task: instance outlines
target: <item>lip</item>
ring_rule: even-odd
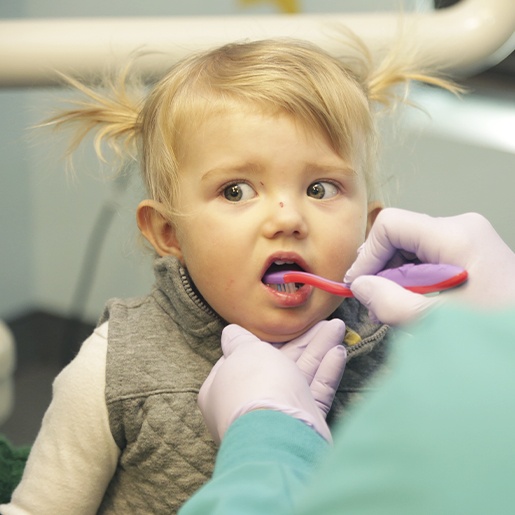
[[[277,291],[263,284],[263,286],[272,297],[277,306],[283,308],[293,308],[303,306],[309,299],[315,287],[308,285],[302,285],[297,291],[290,293]]]
[[[302,270],[307,272],[311,272],[311,271],[306,261],[298,254],[294,252],[280,251],[275,253],[268,257],[266,261],[264,266],[261,271],[261,279],[272,264],[276,261],[290,261],[294,263],[298,266],[302,268]]]

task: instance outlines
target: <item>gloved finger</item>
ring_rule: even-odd
[[[351,282],[361,275],[371,275],[383,270],[398,250],[406,251],[415,255],[424,262],[438,262],[428,257],[426,247],[431,245],[435,247],[434,243],[439,241],[438,237],[441,233],[441,223],[436,219],[424,214],[416,213],[394,208],[388,208],[379,213],[363,246],[357,258],[345,276],[345,282]]]
[[[296,362],[301,356],[306,349],[309,344],[314,338],[324,323],[328,323],[325,321],[319,322],[303,334],[300,336],[282,345],[279,349],[281,353],[290,359],[291,361]]]
[[[389,325],[398,325],[410,322],[434,306],[441,301],[440,295],[433,297],[427,297],[409,291],[389,280],[378,276],[359,276],[351,285],[351,289],[355,297],[364,305],[368,308],[370,313],[378,320]]]
[[[246,343],[257,344],[262,344],[263,342],[250,332],[238,325],[234,324],[230,324],[223,329],[221,337],[221,345],[223,353],[227,357],[233,353],[238,346]]]
[[[339,319],[334,319],[330,321],[324,320],[319,322],[303,334],[280,347],[280,351],[291,360],[295,362],[299,360],[310,344],[314,341],[320,342],[321,340],[319,336],[323,331],[325,336],[330,336],[335,330],[338,335],[345,332],[345,325],[343,321]],[[319,351],[323,357],[326,351],[333,346],[329,343],[326,348],[322,342],[322,347]]]
[[[336,391],[339,385],[344,372],[347,358],[347,353],[345,347],[338,345],[327,352],[314,376],[310,386],[311,391],[317,405],[321,412],[326,416],[330,409],[333,402]]]
[[[219,368],[221,367],[224,362],[226,358],[223,355],[215,364],[211,370],[209,374],[203,383],[199,391],[199,394],[197,399],[197,403],[201,408],[204,404],[205,400],[204,400],[207,393],[209,391],[217,373]]]
[[[343,342],[345,331],[345,325],[343,321],[339,319],[335,319],[318,324],[317,331],[313,333],[313,336],[309,345],[296,362],[297,365],[306,378],[310,385],[317,372],[322,361],[330,350]]]
[[[345,325],[343,321],[339,319],[334,319],[329,321],[321,321],[300,337],[290,342],[281,348],[280,351],[295,362],[307,380],[308,384],[310,384],[322,360],[330,349],[342,343],[345,332]]]

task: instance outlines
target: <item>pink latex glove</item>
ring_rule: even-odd
[[[344,280],[351,283],[351,288],[356,298],[367,307],[373,316],[387,324],[397,325],[412,321],[435,305],[451,299],[481,308],[496,308],[515,304],[515,255],[484,217],[475,212],[447,218],[434,218],[426,215],[389,207],[379,214],[357,259],[347,273]],[[465,284],[455,289],[430,297],[412,293],[386,279],[370,275],[390,266],[396,266],[416,258],[423,263],[442,263],[460,266],[468,270],[469,278]]]
[[[198,403],[208,428],[215,441],[219,443],[232,422],[245,413],[259,409],[267,409],[280,411],[301,420],[312,427],[327,440],[331,442],[331,435],[325,419],[342,376],[346,359],[346,351],[342,345],[345,329],[344,322],[336,320],[320,322],[303,335],[287,343],[279,349],[268,343],[262,341],[238,325],[229,325],[223,331],[221,340],[224,356],[216,363],[199,392]]]

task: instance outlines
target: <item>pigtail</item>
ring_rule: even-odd
[[[366,87],[370,101],[390,108],[396,106],[399,102],[409,104],[413,104],[408,99],[410,87],[412,83],[419,83],[434,86],[451,92],[457,95],[463,92],[464,89],[451,80],[431,74],[430,72],[425,71],[423,67],[416,63],[416,58],[411,58],[407,60],[399,59],[396,54],[388,54],[366,79]]]
[[[350,64],[349,68],[355,73],[355,77],[366,94],[370,103],[393,111],[399,103],[414,105],[409,99],[410,86],[414,83],[426,84],[446,90],[456,95],[463,93],[465,89],[453,81],[444,77],[432,63],[424,60],[415,43],[416,38],[408,38],[407,33],[400,29],[398,37],[391,47],[380,59],[374,58],[370,50],[363,41],[351,32],[345,32],[348,46],[354,49],[355,61]]]
[[[119,160],[136,159],[138,140],[141,133],[140,112],[144,101],[143,88],[139,80],[128,81],[131,66],[127,66],[116,76],[97,87],[89,87],[72,77],[61,74],[62,79],[70,86],[81,94],[81,98],[68,100],[66,107],[61,108],[58,112],[39,125],[39,127],[51,127],[57,129],[72,128],[73,132],[66,153],[69,159],[89,133],[94,134],[94,149],[100,160],[106,162],[105,147],[109,148]]]

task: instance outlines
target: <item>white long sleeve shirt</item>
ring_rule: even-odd
[[[56,378],[53,385],[53,399],[44,417],[41,428],[31,451],[22,480],[14,493],[10,504],[0,506],[0,512],[4,515],[80,515],[95,514],[103,498],[107,486],[115,471],[120,452],[111,434],[105,400],[105,377],[108,327],[107,321],[95,330],[82,346],[77,356]]]

